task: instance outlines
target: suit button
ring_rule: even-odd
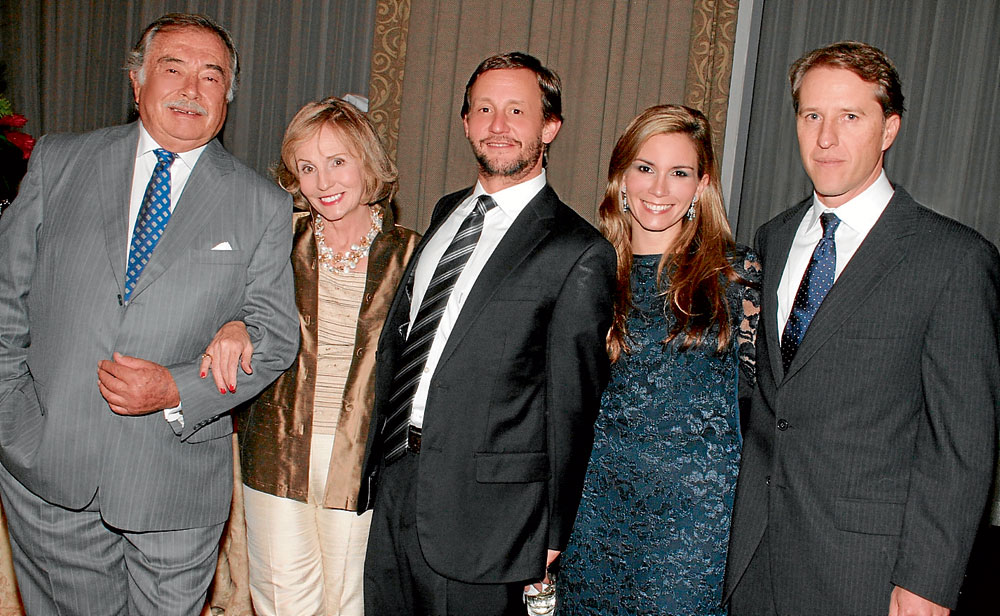
[[[370,304],[373,300],[373,295],[372,293],[368,293],[365,297],[365,302]]]
[[[781,431],[786,431],[789,426],[788,422],[784,419],[779,419],[777,422],[777,428]]]
[[[765,485],[769,486],[771,482],[771,477],[769,474],[765,479]]]

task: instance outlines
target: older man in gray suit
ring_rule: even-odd
[[[290,205],[287,195],[229,155],[214,138],[222,127],[238,76],[237,52],[227,31],[203,16],[171,14],[150,24],[130,56],[130,74],[140,122],[79,135],[52,135],[39,141],[19,195],[0,223],[0,487],[8,516],[17,575],[25,605],[30,614],[195,614],[200,611],[215,564],[218,540],[228,513],[232,484],[231,421],[226,411],[261,390],[293,361],[298,341],[290,262]],[[255,369],[237,391],[223,393],[199,372],[201,353],[222,323],[244,319],[255,345]]]

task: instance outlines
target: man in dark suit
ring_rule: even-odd
[[[764,267],[762,317],[758,337],[757,387],[750,410],[733,516],[725,590],[733,616],[775,614],[799,615],[946,614],[955,604],[977,525],[983,513],[992,473],[1000,379],[1000,305],[1000,262],[995,247],[974,231],[916,203],[900,186],[890,184],[883,170],[883,155],[897,137],[904,99],[896,69],[881,51],[863,43],[843,42],[809,52],[792,66],[790,75],[801,157],[815,194],[761,227],[755,242]]]
[[[359,511],[375,507],[365,571],[366,613],[372,616],[406,614],[523,614],[522,594],[527,583],[540,581],[569,538],[579,502],[601,393],[610,369],[604,341],[611,322],[616,257],[610,244],[588,223],[560,201],[545,179],[545,152],[562,125],[559,78],[529,54],[511,53],[485,59],[468,82],[461,116],[479,168],[477,186],[441,198],[390,310],[379,345],[375,413],[367,452]]]
[[[77,135],[51,135],[37,144],[18,197],[0,223],[0,483],[21,594],[29,614],[198,614],[203,606],[232,492],[232,425],[227,409],[257,393],[291,363],[297,350],[298,330],[289,258],[291,209],[288,195],[240,163],[214,139],[223,124],[238,76],[238,59],[229,33],[208,18],[173,13],[151,23],[132,52],[128,66],[140,122]],[[243,318],[255,342],[254,370],[235,393],[224,395],[199,370],[201,353],[223,322]]]

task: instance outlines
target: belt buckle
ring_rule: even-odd
[[[421,447],[421,436],[422,432],[420,428],[411,425],[408,429],[407,436],[407,451],[415,454],[419,454]]]

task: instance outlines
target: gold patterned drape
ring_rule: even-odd
[[[475,182],[475,167],[459,118],[464,83],[480,60],[494,53],[519,50],[533,54],[559,73],[563,81],[564,125],[551,150],[548,179],[562,198],[584,216],[593,221],[605,182],[607,165],[613,145],[628,122],[646,107],[659,103],[683,103],[702,109],[711,120],[719,160],[725,127],[738,0],[431,0],[379,0],[375,54],[384,53],[384,61],[372,66],[371,97],[378,107],[377,122],[395,156],[400,173],[399,218],[404,225],[424,230],[437,197]]]
[[[712,128],[713,144],[716,148],[717,160],[721,161],[728,109],[730,79],[733,61],[734,40],[739,2],[735,0],[695,0],[689,59],[687,70],[687,92],[684,104],[701,110],[710,121]]]
[[[373,40],[371,68],[369,87],[369,117],[375,126],[391,158],[395,160],[399,126],[399,120],[410,9],[410,0],[378,0],[376,7],[375,32]]]

